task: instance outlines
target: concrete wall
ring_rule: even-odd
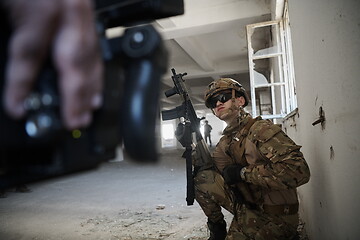
[[[284,125],[289,135],[299,144],[303,146],[302,150],[311,170],[311,181],[299,189],[301,204],[301,215],[306,224],[306,230],[311,240],[317,240],[360,239],[360,149],[360,36],[360,1],[356,0],[289,0],[289,9],[294,53],[295,71],[299,108],[297,114],[287,120]],[[326,120],[323,125],[319,124],[314,126],[312,124],[319,116],[319,107],[324,109]]]

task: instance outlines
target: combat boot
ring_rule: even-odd
[[[207,240],[223,240],[225,239],[227,234],[226,227],[226,222],[222,219],[221,221],[214,223],[212,221],[208,220],[207,224],[210,232],[210,238]]]

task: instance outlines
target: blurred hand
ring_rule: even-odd
[[[31,92],[45,57],[50,53],[53,58],[54,63],[59,75],[58,84],[61,101],[60,106],[62,119],[65,127],[70,130],[75,128],[84,127],[90,124],[92,120],[92,111],[102,105],[103,67],[96,32],[92,4],[91,0],[10,0],[1,2],[8,10],[13,30],[9,47],[9,54],[4,92],[4,108],[10,117],[17,119],[24,117],[25,113],[23,102]]]

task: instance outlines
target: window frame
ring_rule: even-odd
[[[248,49],[249,70],[250,76],[251,108],[253,117],[260,115],[265,119],[282,119],[285,117],[297,108],[296,86],[295,81],[294,67],[291,36],[289,16],[287,5],[285,2],[283,17],[278,20],[250,24],[246,26],[247,33]],[[254,52],[252,45],[252,35],[257,28],[262,28],[265,27],[270,27],[271,29],[269,39],[271,39],[273,46]],[[255,71],[255,61],[263,59],[269,59],[269,71],[270,73],[268,79],[264,76],[267,81],[268,82],[259,84],[255,82],[255,78],[259,76],[258,72]],[[270,114],[262,114],[261,107],[261,102],[257,103],[257,93],[260,100],[260,91],[266,88],[270,88]]]

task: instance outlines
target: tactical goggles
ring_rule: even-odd
[[[230,92],[226,93],[221,93],[213,97],[208,100],[208,106],[211,108],[216,108],[217,102],[220,101],[221,103],[225,103],[226,102],[232,98],[232,93]]]

